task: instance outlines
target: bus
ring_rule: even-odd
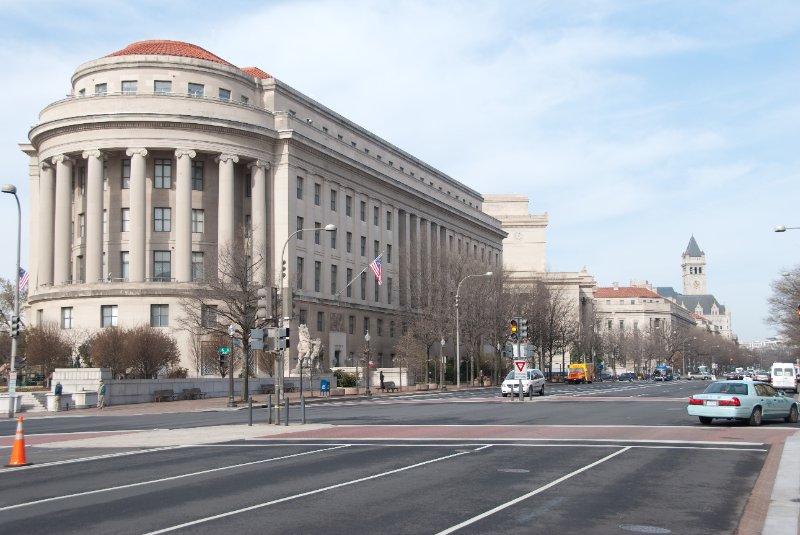
[[[673,367],[664,365],[660,365],[656,366],[653,372],[652,377],[654,381],[673,381]]]

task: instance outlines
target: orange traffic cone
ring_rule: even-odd
[[[10,459],[9,464],[4,466],[8,467],[28,466],[33,463],[26,462],[25,445],[23,426],[23,418],[21,415],[18,419],[18,423],[14,442]]]

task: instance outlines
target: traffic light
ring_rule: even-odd
[[[518,323],[516,319],[512,319],[510,323],[510,331],[511,337],[515,340],[519,339],[518,338]]]
[[[280,286],[283,287],[282,281],[287,275],[287,264],[286,260],[282,260],[280,276],[280,280],[281,282]]]
[[[270,319],[272,315],[273,306],[271,301],[273,293],[271,288],[261,288],[257,290],[258,297],[256,319]]]
[[[521,338],[524,339],[528,337],[528,330],[529,320],[527,319],[522,319],[521,318],[519,327],[520,335]]]
[[[20,317],[18,316],[12,316],[11,323],[11,337],[15,338],[19,335],[20,329]]]
[[[220,352],[219,357],[219,366],[221,370],[223,370],[227,369],[226,364],[226,355]]]
[[[287,328],[283,328],[279,329],[279,331],[280,337],[284,339],[283,342],[282,347],[286,349],[290,349],[290,328],[286,327]]]

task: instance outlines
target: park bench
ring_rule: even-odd
[[[171,388],[167,390],[158,390],[154,391],[154,398],[155,402],[166,401],[170,401],[174,400],[178,397]]]
[[[400,391],[399,390],[394,381],[384,381],[382,389],[387,392],[391,392],[393,391],[395,392]]]
[[[202,392],[200,388],[191,388],[189,389],[183,389],[182,399],[186,400],[205,399],[207,395],[206,393]]]
[[[263,394],[274,394],[275,392],[275,388],[274,384],[262,384],[260,388],[260,393]]]
[[[297,388],[293,382],[285,382],[284,385],[284,391],[287,392],[293,392],[297,391]]]

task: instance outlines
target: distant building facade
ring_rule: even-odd
[[[602,331],[610,332],[647,333],[663,333],[668,337],[673,331],[696,327],[696,323],[690,312],[681,306],[646,287],[638,286],[622,287],[615,283],[612,287],[598,287],[594,295],[594,304],[597,324]]]
[[[412,284],[446,251],[463,253],[498,271],[502,263],[502,240],[506,235],[498,221],[482,211],[482,195],[255,67],[240,68],[197,46],[174,41],[143,41],[77,67],[66,98],[46,106],[21,149],[30,157],[30,270],[32,278],[27,305],[29,323],[56,322],[64,329],[94,331],[108,326],[145,324],[166,329],[179,340],[183,365],[195,373],[189,355],[190,335],[179,328],[182,313],[180,300],[202,288],[207,277],[218,272],[217,259],[244,229],[250,239],[251,255],[265,259],[252,276],[259,285],[275,285],[285,242],[288,276],[284,282],[294,291],[293,348],[299,322],[325,343],[325,366],[350,366],[365,347],[364,333],[369,332],[371,357],[380,366],[391,366],[393,347],[401,333],[401,315],[408,310]],[[345,292],[345,286],[383,252],[381,286],[368,270]],[[337,232],[306,232],[286,242],[296,230],[322,227],[335,223]]]

